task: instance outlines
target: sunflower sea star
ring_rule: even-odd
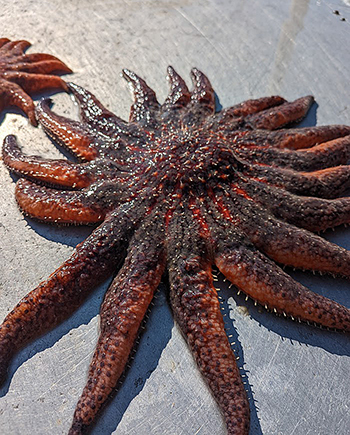
[[[52,89],[58,89],[67,90],[66,82],[56,75],[51,75],[51,73],[70,73],[72,72],[65,64],[55,57],[48,54],[38,53],[24,54],[31,44],[25,40],[15,41],[11,41],[6,38],[0,38],[0,112],[4,109],[10,106],[15,106],[25,112],[32,124],[37,126],[34,103],[29,95],[45,90]]]
[[[73,312],[99,282],[122,265],[111,284],[101,308],[101,332],[89,371],[87,384],[77,405],[70,435],[83,433],[92,422],[101,406],[113,390],[126,364],[142,321],[162,276],[169,282],[172,309],[197,362],[223,413],[229,434],[247,434],[249,430],[249,405],[232,350],[226,335],[211,271],[213,263],[236,286],[257,302],[280,314],[337,330],[350,331],[350,309],[311,291],[292,279],[276,263],[350,277],[350,252],[319,237],[315,232],[350,222],[350,198],[341,196],[350,184],[350,127],[340,125],[302,128],[281,128],[304,117],[314,100],[309,96],[288,103],[279,96],[247,101],[216,113],[214,92],[207,77],[197,69],[192,69],[193,91],[189,90],[181,77],[169,66],[170,93],[161,106],[153,90],[139,77],[128,70],[122,71],[134,94],[129,123],[109,112],[89,91],[71,83],[67,86],[80,105],[81,123],[58,115],[51,110],[49,100],[41,100],[36,109],[37,119],[51,138],[71,151],[82,163],[75,163],[65,160],[49,160],[22,154],[14,136],[5,137],[2,157],[8,169],[22,176],[16,184],[16,200],[25,214],[38,220],[57,223],[100,224],[65,263],[28,295],[9,313],[0,329],[0,374],[5,377],[8,365],[16,350],[35,337],[55,326]]]

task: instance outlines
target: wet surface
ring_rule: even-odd
[[[131,101],[129,90],[120,75],[121,68],[130,68],[146,79],[162,101],[167,94],[166,67],[171,63],[188,82],[190,68],[196,66],[210,77],[221,106],[225,107],[249,98],[278,93],[289,100],[312,93],[318,102],[302,125],[350,124],[349,70],[350,66],[350,5],[348,1],[294,0],[286,2],[249,0],[95,1],[17,1],[1,4],[0,20],[1,38],[26,39],[33,43],[32,52],[50,52],[68,64],[75,72],[69,79],[91,90],[110,109],[126,119]],[[350,426],[349,400],[350,337],[294,323],[265,312],[218,280],[217,286],[221,288],[223,313],[247,386],[252,412],[251,435],[312,435],[347,434]],[[217,407],[201,378],[170,313],[165,292],[162,288],[158,294],[135,356],[123,385],[105,409],[92,434],[189,435],[225,434],[225,428]],[[107,283],[94,293],[73,317],[57,329],[31,344],[20,353],[11,366],[9,380],[0,393],[0,432],[7,435],[32,433],[59,435],[67,432],[77,400],[84,385],[88,365],[98,334],[98,311]],[[46,277],[68,257],[75,245],[85,238],[90,229],[45,226],[24,218],[17,208],[14,198],[14,180],[1,163],[0,170],[0,268],[0,310],[2,319],[19,299]],[[26,152],[54,158],[62,156],[40,129],[36,129],[14,111],[0,116],[0,141],[9,133],[16,134]],[[294,277],[309,287],[350,307],[349,281],[291,271]],[[53,97],[56,111],[65,115],[76,115],[76,109],[68,95],[61,94]],[[350,249],[350,230],[337,229],[326,234],[327,238]]]

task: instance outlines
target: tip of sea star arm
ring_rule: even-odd
[[[0,38],[0,50],[1,48],[2,47],[10,41],[8,38]]]
[[[208,113],[215,113],[215,94],[211,84],[207,76],[196,68],[191,69],[191,75],[193,83],[193,89],[191,95],[191,99],[198,104],[206,107]]]
[[[31,43],[25,40],[22,40],[12,41],[6,38],[4,38],[5,41],[1,48],[2,50],[7,52],[15,56],[23,55],[24,51],[26,51],[31,45]]]
[[[229,435],[247,435],[249,431],[250,410],[249,404],[236,361],[226,334],[217,294],[213,285],[210,265],[207,260],[194,254],[186,256],[185,250],[175,259],[171,259],[172,265],[169,271],[171,302],[174,314],[189,345],[200,370],[211,390],[220,407],[226,422]]]
[[[191,95],[189,90],[185,82],[180,75],[176,72],[172,66],[168,66],[167,71],[168,75],[167,75],[170,85],[170,91],[163,105],[163,110],[175,105],[178,106],[185,106],[190,100]]]

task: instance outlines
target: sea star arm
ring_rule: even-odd
[[[339,137],[325,142],[321,139],[317,145],[312,144],[310,148],[305,148],[294,151],[287,148],[280,149],[268,145],[239,147],[234,151],[240,156],[249,161],[259,163],[263,163],[282,168],[287,168],[302,171],[312,171],[345,164],[349,161],[350,155],[350,135]]]
[[[178,125],[179,119],[182,116],[183,110],[189,103],[191,99],[191,94],[185,82],[179,74],[170,66],[169,66],[167,70],[167,77],[170,84],[170,90],[167,97],[161,107],[161,117],[162,121],[175,127]]]
[[[80,117],[82,122],[87,124],[91,127],[107,135],[111,135],[113,136],[119,133],[129,134],[131,129],[129,124],[105,108],[93,94],[87,90],[73,83],[68,83],[68,89],[74,96],[79,106],[80,112]]]
[[[226,335],[217,294],[212,282],[211,265],[203,256],[188,252],[185,241],[180,252],[171,254],[169,272],[171,303],[175,317],[191,349],[200,370],[208,384],[223,413],[227,426],[229,435],[238,435],[249,434],[249,405],[233,352],[232,351]]]
[[[22,88],[18,85],[7,81],[5,82],[0,78],[0,112],[4,109],[10,106],[15,106],[22,110],[28,117],[30,121],[33,125],[37,125],[35,114],[35,107],[33,101],[29,95],[24,92]]]
[[[257,129],[275,130],[293,122],[296,122],[304,118],[314,101],[313,96],[304,96],[292,102],[287,102],[275,107],[264,110],[256,114],[249,115],[244,118],[244,124],[252,128]]]
[[[189,127],[202,124],[207,120],[208,116],[215,114],[215,94],[209,79],[200,71],[196,68],[191,69],[191,77],[193,84],[193,88],[191,92],[191,99],[189,104],[185,107],[181,121],[184,126]]]
[[[53,72],[72,73],[71,69],[56,57],[52,55],[44,53],[33,53],[27,54],[23,53],[32,45],[27,41],[23,40],[17,41],[11,41],[6,38],[0,38],[0,57],[3,70],[8,71],[19,71],[31,73],[49,73]]]
[[[39,102],[36,108],[36,115],[38,120],[45,131],[52,138],[59,144],[68,149],[73,155],[82,160],[87,161],[94,160],[99,154],[99,140],[86,125],[79,122],[54,113],[50,108],[50,99],[46,99]]]
[[[96,349],[91,362],[86,386],[77,405],[69,435],[78,435],[85,433],[85,429],[90,425],[98,411],[115,387],[127,363],[131,351],[143,320],[153,296],[154,292],[158,286],[165,267],[165,254],[159,230],[154,225],[151,219],[137,230],[130,242],[129,252],[123,266],[107,291],[100,313],[100,326],[101,330]]]
[[[6,78],[10,78],[10,71],[12,75],[15,72],[24,74],[29,73],[33,75],[36,74],[44,75],[57,72],[64,72],[68,73],[72,72],[68,67],[62,66],[62,62],[54,56],[48,55],[42,55],[41,57],[37,57],[36,61],[34,57],[32,62],[28,56],[22,57],[22,61],[12,64],[9,63],[7,66],[8,71],[6,74]],[[63,85],[59,82],[59,89]],[[27,76],[23,76],[24,79]]]
[[[330,126],[323,126],[307,127],[287,129],[280,129],[275,131],[259,130],[255,130],[246,133],[240,138],[239,143],[249,146],[271,146],[276,148],[296,150],[301,150],[305,148],[309,148],[321,143],[330,141],[350,134],[350,127],[343,125],[332,125]]]
[[[169,109],[174,110],[175,107],[181,108],[186,106],[190,102],[191,98],[191,94],[185,82],[181,76],[175,71],[173,67],[169,66],[167,70],[167,75],[170,85],[170,89],[169,93],[164,102],[162,106],[162,111],[166,113]]]
[[[253,299],[259,303],[278,313],[307,322],[312,322],[319,325],[344,331],[350,331],[350,310],[336,302],[315,293],[306,288],[294,280],[280,269],[276,264],[252,247],[248,248],[246,245],[235,243],[234,235],[226,234],[225,239],[216,239],[216,245],[215,262],[220,271],[235,285]]]
[[[128,142],[134,144],[132,149],[136,149],[136,143],[142,148],[143,144],[143,140],[133,135],[133,130],[131,127],[127,133],[110,137],[107,136],[102,132],[87,123],[82,122],[70,119],[55,113],[50,109],[50,99],[40,100],[36,108],[36,115],[45,132],[59,144],[66,148],[77,158],[82,161],[91,161],[101,157],[112,159],[116,162],[120,162],[127,160],[130,155],[128,148]]]
[[[69,89],[66,84],[60,77],[52,75],[40,74],[37,71],[35,74],[27,72],[19,71],[11,71],[5,73],[4,76],[9,82],[15,83],[21,87],[27,94],[31,94],[36,92],[40,92],[44,90],[51,89],[62,89],[66,91]],[[44,73],[45,67],[41,65],[37,64],[37,69],[42,68]],[[47,63],[43,64],[47,66]]]
[[[11,41],[7,38],[0,38],[0,48],[4,45],[8,43],[9,42]]]
[[[18,56],[23,55],[24,51],[30,47],[31,45],[28,41],[24,40],[12,41],[6,38],[2,38],[2,40],[5,43],[1,45],[1,50],[2,54],[6,54],[6,57],[9,58],[9,62],[14,61],[14,58]]]
[[[8,314],[0,328],[0,376],[1,382],[5,379],[8,365],[16,351],[34,338],[53,328],[74,312],[90,292],[94,288],[107,276],[109,275],[123,257],[125,244],[134,226],[126,216],[125,210],[121,209],[120,214],[113,212],[100,227],[96,229],[85,241],[78,246],[70,258],[66,261],[45,281],[21,300],[13,310]]]
[[[212,203],[205,201],[205,209],[211,220],[209,227],[215,228],[218,222],[225,222],[226,231],[239,231],[249,239],[248,245],[252,244],[275,261],[287,265],[298,268],[330,273],[350,277],[350,251],[338,246],[307,230],[302,229],[275,218],[258,207],[252,220],[244,201],[235,201],[222,193],[224,192],[211,193]],[[242,240],[242,246],[248,241]]]
[[[20,179],[16,184],[15,194],[18,205],[25,214],[32,218],[43,221],[61,224],[71,224],[82,225],[95,224],[101,222],[104,218],[108,210],[99,203],[97,198],[86,194],[86,191],[76,191],[58,190],[39,185],[28,180]]]
[[[200,71],[196,68],[191,69],[191,76],[193,83],[193,89],[191,93],[191,101],[193,104],[192,108],[195,112],[197,108],[201,108],[201,112],[204,116],[203,109],[207,112],[207,116],[213,114],[215,111],[215,94],[211,84],[208,78]]]
[[[253,244],[270,258],[279,263],[305,270],[310,270],[341,275],[350,278],[350,251],[328,241],[323,238],[308,231],[294,226],[269,216],[257,214],[254,220],[243,220],[237,225],[247,236]]]
[[[278,106],[286,102],[286,100],[279,96],[273,96],[269,97],[265,97],[254,99],[247,100],[241,103],[223,110],[216,115],[220,119],[221,123],[230,121],[230,119],[243,117],[261,112],[267,109]]]
[[[43,159],[42,157],[38,156],[25,155],[21,150],[17,142],[16,137],[12,135],[5,136],[2,155],[5,165],[12,171],[18,174],[52,185],[56,185],[60,187],[69,187],[78,189],[86,187],[90,185],[94,179],[91,173],[87,169],[86,164],[76,164],[66,160]]]
[[[239,195],[239,202],[252,201],[246,206],[251,207],[253,202],[263,206],[275,216],[297,226],[316,232],[328,229],[340,225],[350,223],[350,198],[327,199],[312,197],[304,197],[293,194],[283,189],[274,186],[270,186],[265,183],[250,179],[251,180],[242,180],[239,185],[241,191],[237,191],[237,185],[231,184],[232,195]]]
[[[301,172],[285,168],[273,167],[269,165],[255,164],[243,165],[242,173],[254,179],[273,185],[284,188],[290,192],[305,196],[316,196],[322,198],[336,198],[345,192],[350,186],[350,165],[343,165],[311,172]]]

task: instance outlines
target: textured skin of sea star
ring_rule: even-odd
[[[82,163],[75,163],[65,160],[48,160],[23,154],[14,136],[8,136],[4,141],[3,158],[8,168],[21,176],[16,186],[16,198],[25,215],[49,223],[100,224],[65,263],[28,295],[9,313],[0,329],[0,373],[4,379],[12,355],[28,341],[50,329],[71,314],[102,279],[116,271],[101,308],[101,332],[89,371],[87,384],[78,403],[69,435],[81,434],[90,426],[101,406],[113,390],[124,369],[142,321],[162,276],[169,284],[172,309],[202,373],[222,410],[229,434],[241,435],[249,433],[249,405],[232,350],[226,335],[212,276],[213,263],[238,288],[259,303],[280,314],[340,331],[350,331],[350,309],[311,291],[292,279],[276,263],[350,277],[350,252],[321,238],[315,232],[350,222],[350,197],[341,196],[350,185],[350,128],[344,125],[287,129],[283,127],[304,117],[313,101],[310,95],[288,103],[279,96],[247,101],[216,113],[214,92],[207,77],[197,69],[192,69],[193,91],[189,90],[181,77],[169,66],[170,92],[164,103],[159,104],[154,93],[140,77],[127,70],[123,72],[135,95],[128,123],[110,112],[88,91],[74,84],[67,85],[80,106],[81,123],[54,114],[47,99],[37,106],[37,119],[50,137],[70,150]]]
[[[61,78],[56,75],[52,75],[52,73],[68,73],[72,72],[65,64],[55,57],[51,55],[42,53],[36,53],[26,54],[25,51],[29,48],[31,44],[25,40],[11,41],[6,38],[0,38],[0,112],[5,109],[11,106],[15,106],[20,109],[26,114],[33,125],[37,125],[34,104],[30,95],[40,92],[44,90],[55,89],[67,90],[67,84]]]

